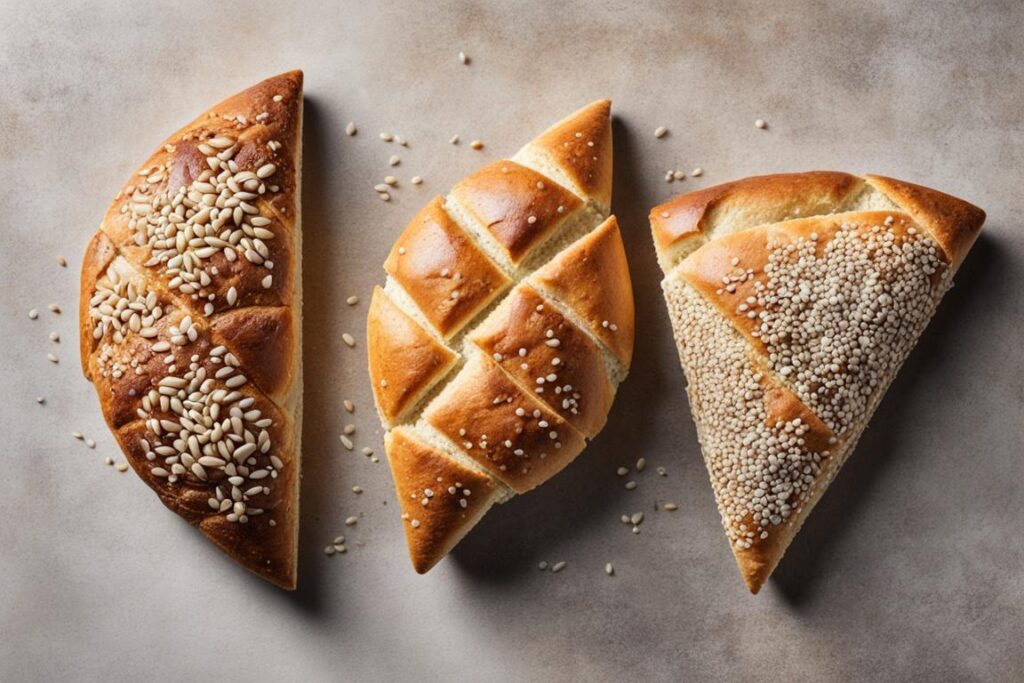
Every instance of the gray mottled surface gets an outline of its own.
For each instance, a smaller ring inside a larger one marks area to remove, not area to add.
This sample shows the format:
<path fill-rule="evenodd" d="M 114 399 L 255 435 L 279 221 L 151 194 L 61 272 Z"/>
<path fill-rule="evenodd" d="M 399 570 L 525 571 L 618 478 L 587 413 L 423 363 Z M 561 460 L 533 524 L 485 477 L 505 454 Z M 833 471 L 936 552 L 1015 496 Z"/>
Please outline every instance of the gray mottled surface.
<path fill-rule="evenodd" d="M 3 466 L 0 482 L 0 679 L 124 680 L 901 680 L 1022 680 L 1024 416 L 1022 169 L 1024 162 L 1024 6 L 1019 3 L 625 3 L 329 3 L 273 8 L 250 2 L 58 3 L 0 1 L 0 304 Z M 223 96 L 293 66 L 306 69 L 308 101 L 305 206 L 307 413 L 300 591 L 289 596 L 240 571 L 173 515 L 134 477 L 102 464 L 114 451 L 91 388 L 78 373 L 74 314 L 81 252 L 120 183 L 165 135 Z M 578 462 L 543 488 L 492 512 L 452 557 L 424 578 L 409 568 L 386 467 L 341 449 L 342 398 L 357 402 L 358 445 L 381 445 L 362 357 L 339 340 L 346 329 L 362 340 L 365 306 L 390 242 L 418 206 L 484 161 L 507 155 L 551 122 L 594 98 L 614 99 L 616 163 L 615 207 L 625 231 L 638 303 L 636 362 L 606 429 Z M 990 212 L 986 231 L 853 457 L 760 596 L 746 594 L 722 532 L 687 409 L 646 225 L 647 209 L 677 192 L 756 173 L 817 168 L 873 171 L 916 180 L 971 199 Z M 372 193 L 395 149 L 376 139 L 382 129 L 408 136 L 395 201 L 384 205 Z M 650 464 L 636 491 L 625 491 L 614 469 L 643 455 Z M 321 548 L 340 531 L 351 540 L 348 555 L 326 559 Z M 663 182 L 667 167 L 707 171 L 679 186 Z M 641 535 L 632 535 L 617 517 L 646 509 Z M 446 144 L 453 133 L 488 143 L 483 153 Z M 536 571 L 541 560 L 570 562 L 560 575 Z M 97 438 L 95 452 L 70 437 L 73 429 Z M 679 503 L 675 514 L 653 511 L 656 500 Z M 361 126 L 355 139 L 342 133 L 349 119 Z M 342 300 L 355 292 L 365 302 L 351 309 Z M 416 173 L 427 179 L 420 189 L 403 182 Z M 52 300 L 65 308 L 59 318 L 44 310 Z M 48 346 L 61 356 L 57 367 L 45 360 Z M 343 519 L 362 514 L 358 527 L 344 529 Z M 672 131 L 663 141 L 651 134 L 661 124 Z"/>

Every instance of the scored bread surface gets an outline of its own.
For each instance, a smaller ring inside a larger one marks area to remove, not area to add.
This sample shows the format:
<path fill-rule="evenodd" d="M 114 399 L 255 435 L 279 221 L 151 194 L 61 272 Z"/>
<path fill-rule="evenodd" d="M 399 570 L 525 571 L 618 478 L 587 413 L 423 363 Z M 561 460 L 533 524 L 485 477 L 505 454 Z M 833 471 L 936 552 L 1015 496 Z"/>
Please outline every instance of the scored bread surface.
<path fill-rule="evenodd" d="M 617 387 L 629 369 L 633 342 L 633 298 L 623 244 L 615 218 L 610 216 L 612 148 L 609 101 L 598 101 L 573 114 L 524 147 L 513 159 L 491 163 L 457 183 L 446 196 L 435 198 L 415 216 L 395 242 L 384 266 L 388 276 L 384 288 L 376 288 L 367 319 L 369 366 L 378 411 L 387 430 L 386 443 L 413 565 L 421 573 L 431 569 L 495 503 L 532 489 L 568 465 L 604 425 Z"/>
<path fill-rule="evenodd" d="M 221 102 L 167 139 L 120 190 L 88 247 L 82 268 L 80 306 L 81 353 L 84 375 L 95 385 L 103 412 L 130 465 L 166 504 L 242 565 L 283 588 L 295 588 L 300 465 L 301 405 L 301 239 L 300 235 L 302 72 L 294 71 L 270 78 Z"/>
<path fill-rule="evenodd" d="M 896 373 L 922 333 L 984 222 L 984 212 L 968 203 L 936 191 L 887 178 L 828 172 L 755 177 L 679 197 L 651 211 L 652 231 L 665 277 L 662 284 L 688 385 L 688 393 L 698 435 L 723 522 L 745 582 L 755 594 L 774 569 L 792 539 L 851 451 Z"/>

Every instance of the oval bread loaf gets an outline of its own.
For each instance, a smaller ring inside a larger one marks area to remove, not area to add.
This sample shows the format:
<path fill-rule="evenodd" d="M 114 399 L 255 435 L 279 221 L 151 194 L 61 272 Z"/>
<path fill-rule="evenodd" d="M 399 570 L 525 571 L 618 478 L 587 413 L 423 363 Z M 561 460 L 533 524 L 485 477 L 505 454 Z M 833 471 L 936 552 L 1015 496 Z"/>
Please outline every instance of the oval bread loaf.
<path fill-rule="evenodd" d="M 295 588 L 301 410 L 301 280 L 300 197 L 302 72 L 294 71 L 268 79 L 216 105 L 170 138 L 138 168 L 115 198 L 85 254 L 81 278 L 80 330 L 83 371 L 97 390 L 104 416 L 131 466 L 163 502 L 239 563 L 283 588 Z"/>
<path fill-rule="evenodd" d="M 608 216 L 611 195 L 612 151 L 609 101 L 598 101 L 568 117 L 525 146 L 512 160 L 496 161 L 460 181 L 446 197 L 437 197 L 417 214 L 396 241 L 385 263 L 387 285 L 375 290 L 367 321 L 369 369 L 378 411 L 388 432 L 385 438 L 413 566 L 420 574 L 430 569 L 470 530 L 493 504 L 536 487 L 569 464 L 604 426 L 617 387 L 628 371 L 633 347 L 633 296 L 623 244 L 615 218 Z"/>

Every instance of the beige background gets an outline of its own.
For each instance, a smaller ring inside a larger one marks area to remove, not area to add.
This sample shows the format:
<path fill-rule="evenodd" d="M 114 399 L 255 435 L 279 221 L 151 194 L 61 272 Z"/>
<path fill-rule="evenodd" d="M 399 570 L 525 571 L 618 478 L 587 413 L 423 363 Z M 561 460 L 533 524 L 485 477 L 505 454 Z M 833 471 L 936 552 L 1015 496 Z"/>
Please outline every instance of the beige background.
<path fill-rule="evenodd" d="M 546 3 L 341 3 L 172 2 L 46 3 L 1 0 L 0 10 L 0 296 L 2 308 L 0 532 L 0 679 L 183 680 L 1021 680 L 1024 676 L 1024 555 L 1021 542 L 1024 416 L 1022 169 L 1024 162 L 1024 4 L 954 2 Z M 300 591 L 290 596 L 239 570 L 172 514 L 134 477 L 102 464 L 114 451 L 91 388 L 78 373 L 74 314 L 81 252 L 120 183 L 165 135 L 219 99 L 272 73 L 304 67 L 307 86 L 305 213 L 307 411 Z M 574 465 L 546 486 L 493 512 L 447 561 L 422 578 L 408 564 L 386 465 L 342 450 L 343 398 L 357 402 L 358 445 L 381 446 L 364 367 L 364 307 L 391 241 L 419 206 L 483 162 L 508 154 L 555 120 L 598 96 L 615 100 L 615 209 L 624 227 L 638 304 L 636 360 L 605 431 Z M 648 208 L 674 194 L 754 173 L 818 168 L 893 174 L 958 194 L 989 210 L 989 223 L 933 323 L 896 382 L 857 451 L 760 596 L 747 595 L 722 533 L 684 397 L 646 222 Z M 401 153 L 401 188 L 386 205 L 371 190 Z M 614 469 L 643 455 L 650 465 L 628 492 Z M 321 550 L 339 532 L 349 537 L 349 554 L 327 559 Z M 668 186 L 665 169 L 698 167 L 706 175 Z M 488 143 L 483 153 L 446 144 L 453 133 Z M 642 533 L 634 536 L 618 517 L 646 510 Z M 382 129 L 409 137 L 408 151 L 379 141 Z M 570 562 L 558 576 L 537 571 L 538 560 Z M 71 438 L 75 429 L 99 441 L 95 452 Z M 654 512 L 656 501 L 677 501 L 677 513 Z M 344 330 L 360 339 L 354 352 L 339 339 Z M 349 119 L 361 127 L 355 139 L 342 133 Z M 342 526 L 347 515 L 362 515 L 355 529 Z M 651 132 L 663 124 L 672 133 L 656 141 Z"/>

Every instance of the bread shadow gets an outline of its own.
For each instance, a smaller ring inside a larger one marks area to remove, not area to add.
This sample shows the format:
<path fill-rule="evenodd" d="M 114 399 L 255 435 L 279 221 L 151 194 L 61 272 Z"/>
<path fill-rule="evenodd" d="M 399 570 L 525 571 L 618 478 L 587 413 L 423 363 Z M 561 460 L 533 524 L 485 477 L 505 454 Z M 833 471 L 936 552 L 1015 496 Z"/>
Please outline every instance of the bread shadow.
<path fill-rule="evenodd" d="M 794 540 L 771 578 L 771 582 L 786 604 L 797 609 L 813 600 L 820 577 L 829 574 L 821 568 L 827 564 L 853 522 L 870 490 L 883 476 L 894 452 L 907 450 L 902 441 L 907 420 L 915 419 L 912 413 L 920 403 L 920 399 L 914 400 L 915 386 L 921 376 L 935 371 L 956 346 L 963 346 L 965 337 L 969 333 L 961 323 L 965 309 L 974 308 L 977 315 L 992 315 L 998 311 L 978 303 L 980 292 L 999 286 L 996 280 L 1004 265 L 1005 255 L 986 233 L 982 233 L 955 277 L 955 286 L 947 293 L 933 318 L 887 392 L 855 449 Z M 927 458 L 930 454 L 920 453 L 921 459 Z"/>
<path fill-rule="evenodd" d="M 662 301 L 659 270 L 649 235 L 647 217 L 649 198 L 643 195 L 636 143 L 631 131 L 617 117 L 613 121 L 615 145 L 615 210 L 626 247 L 636 306 L 636 339 L 630 374 L 618 391 L 606 426 L 573 463 L 542 486 L 492 510 L 452 553 L 453 562 L 472 579 L 496 583 L 512 582 L 525 568 L 534 566 L 541 560 L 551 560 L 566 540 L 593 526 L 615 520 L 624 509 L 638 510 L 647 508 L 652 501 L 657 465 L 672 465 L 670 453 L 652 453 L 647 448 L 660 422 L 667 417 L 651 407 L 660 404 L 665 392 L 682 391 L 680 369 L 674 364 L 668 377 L 657 359 L 666 357 L 666 346 L 671 347 L 671 333 Z M 615 470 L 622 465 L 632 468 L 641 455 L 648 461 L 647 471 L 623 479 L 615 475 Z M 624 483 L 631 478 L 640 482 L 637 491 L 625 490 Z"/>

